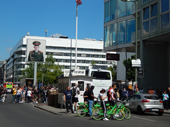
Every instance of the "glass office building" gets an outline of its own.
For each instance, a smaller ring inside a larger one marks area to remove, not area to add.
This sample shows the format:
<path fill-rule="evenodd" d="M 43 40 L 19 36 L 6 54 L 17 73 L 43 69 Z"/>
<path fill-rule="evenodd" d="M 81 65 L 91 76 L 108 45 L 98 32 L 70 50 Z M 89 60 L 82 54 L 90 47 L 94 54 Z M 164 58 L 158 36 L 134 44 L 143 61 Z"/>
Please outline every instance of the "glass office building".
<path fill-rule="evenodd" d="M 153 87 L 155 90 L 159 88 L 166 89 L 170 84 L 170 57 L 169 59 L 170 51 L 170 43 L 169 45 L 170 39 L 170 0 L 135 0 L 138 2 L 137 7 L 137 11 L 135 7 L 135 2 L 124 2 L 121 0 L 104 0 L 104 51 L 131 52 L 135 52 L 135 34 L 137 31 L 137 56 L 140 60 L 141 58 L 142 66 L 141 66 L 144 70 L 144 78 L 138 78 L 139 86 L 144 88 L 146 91 L 149 87 Z M 138 15 L 137 20 L 137 29 L 135 28 L 136 24 L 135 17 L 136 19 L 136 14 Z"/>

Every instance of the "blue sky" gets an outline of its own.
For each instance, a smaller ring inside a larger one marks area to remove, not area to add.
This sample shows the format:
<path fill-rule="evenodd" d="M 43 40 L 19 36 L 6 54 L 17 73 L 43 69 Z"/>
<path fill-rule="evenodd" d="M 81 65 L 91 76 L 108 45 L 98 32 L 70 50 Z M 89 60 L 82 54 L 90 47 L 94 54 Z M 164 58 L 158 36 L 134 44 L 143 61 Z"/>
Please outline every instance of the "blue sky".
<path fill-rule="evenodd" d="M 21 38 L 27 34 L 27 32 L 30 32 L 30 36 L 45 36 L 45 29 L 48 29 L 47 36 L 49 37 L 53 35 L 59 35 L 68 36 L 68 38 L 75 39 L 76 15 L 76 4 L 75 0 L 0 0 L 0 45 L 1 43 L 0 50 L 0 60 L 4 60 L 9 58 L 10 51 Z M 78 39 L 91 38 L 98 40 L 103 39 L 104 12 L 104 0 L 82 0 L 82 4 L 78 8 Z"/>

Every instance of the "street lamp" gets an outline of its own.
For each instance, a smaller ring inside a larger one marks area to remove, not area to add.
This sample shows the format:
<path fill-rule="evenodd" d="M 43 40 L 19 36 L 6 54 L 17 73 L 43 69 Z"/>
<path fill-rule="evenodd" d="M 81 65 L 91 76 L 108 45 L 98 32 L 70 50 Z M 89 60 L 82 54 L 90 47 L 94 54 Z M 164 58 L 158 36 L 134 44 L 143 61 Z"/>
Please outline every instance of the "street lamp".
<path fill-rule="evenodd" d="M 136 19 L 136 24 L 135 37 L 135 46 L 136 44 L 135 49 L 136 47 L 135 54 L 135 58 L 137 61 L 137 22 L 138 24 L 137 19 L 138 15 L 137 10 L 138 0 L 133 1 L 135 0 L 122 0 L 120 1 L 127 2 L 134 2 L 136 7 L 135 12 L 136 10 L 136 17 L 135 21 Z M 137 81 L 137 68 L 135 68 L 135 81 Z"/>

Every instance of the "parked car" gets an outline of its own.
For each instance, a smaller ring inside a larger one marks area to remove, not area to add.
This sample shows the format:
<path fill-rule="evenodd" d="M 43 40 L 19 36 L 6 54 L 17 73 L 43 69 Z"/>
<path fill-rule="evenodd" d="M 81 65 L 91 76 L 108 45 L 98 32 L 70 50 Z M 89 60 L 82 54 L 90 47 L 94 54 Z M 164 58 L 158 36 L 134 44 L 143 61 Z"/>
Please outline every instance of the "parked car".
<path fill-rule="evenodd" d="M 128 108 L 132 111 L 137 111 L 139 115 L 140 114 L 143 114 L 145 112 L 155 112 L 159 115 L 161 115 L 159 116 L 163 115 L 164 108 L 163 106 L 163 102 L 157 95 L 147 94 L 133 94 L 133 95 L 129 97 L 128 102 L 129 102 L 129 106 Z"/>

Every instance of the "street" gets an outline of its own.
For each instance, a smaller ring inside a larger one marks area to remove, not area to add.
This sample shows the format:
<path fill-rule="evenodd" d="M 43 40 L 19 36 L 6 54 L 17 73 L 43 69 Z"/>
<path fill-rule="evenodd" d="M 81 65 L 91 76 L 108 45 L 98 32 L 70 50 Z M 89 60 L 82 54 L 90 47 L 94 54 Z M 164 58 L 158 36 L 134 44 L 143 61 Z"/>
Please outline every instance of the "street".
<path fill-rule="evenodd" d="M 97 126 L 98 127 L 111 126 L 130 127 L 134 126 L 143 127 L 158 127 L 162 126 L 166 127 L 169 126 L 170 122 L 170 114 L 165 114 L 162 116 L 158 116 L 157 114 L 149 113 L 151 114 L 139 115 L 134 113 L 132 114 L 130 119 L 128 120 L 119 121 L 115 120 L 103 121 L 96 121 L 87 117 L 80 118 L 75 114 L 67 114 L 63 113 L 62 115 L 58 115 L 47 112 L 34 107 L 31 104 L 27 103 L 20 104 L 16 103 L 11 103 L 12 98 L 12 94 L 7 94 L 7 98 L 5 103 L 0 102 L 0 119 L 1 127 L 39 127 L 37 126 L 44 127 L 50 127 L 54 126 L 63 127 L 61 126 L 67 127 L 65 126 L 74 127 L 93 127 Z M 65 111 L 64 109 L 63 112 Z"/>

